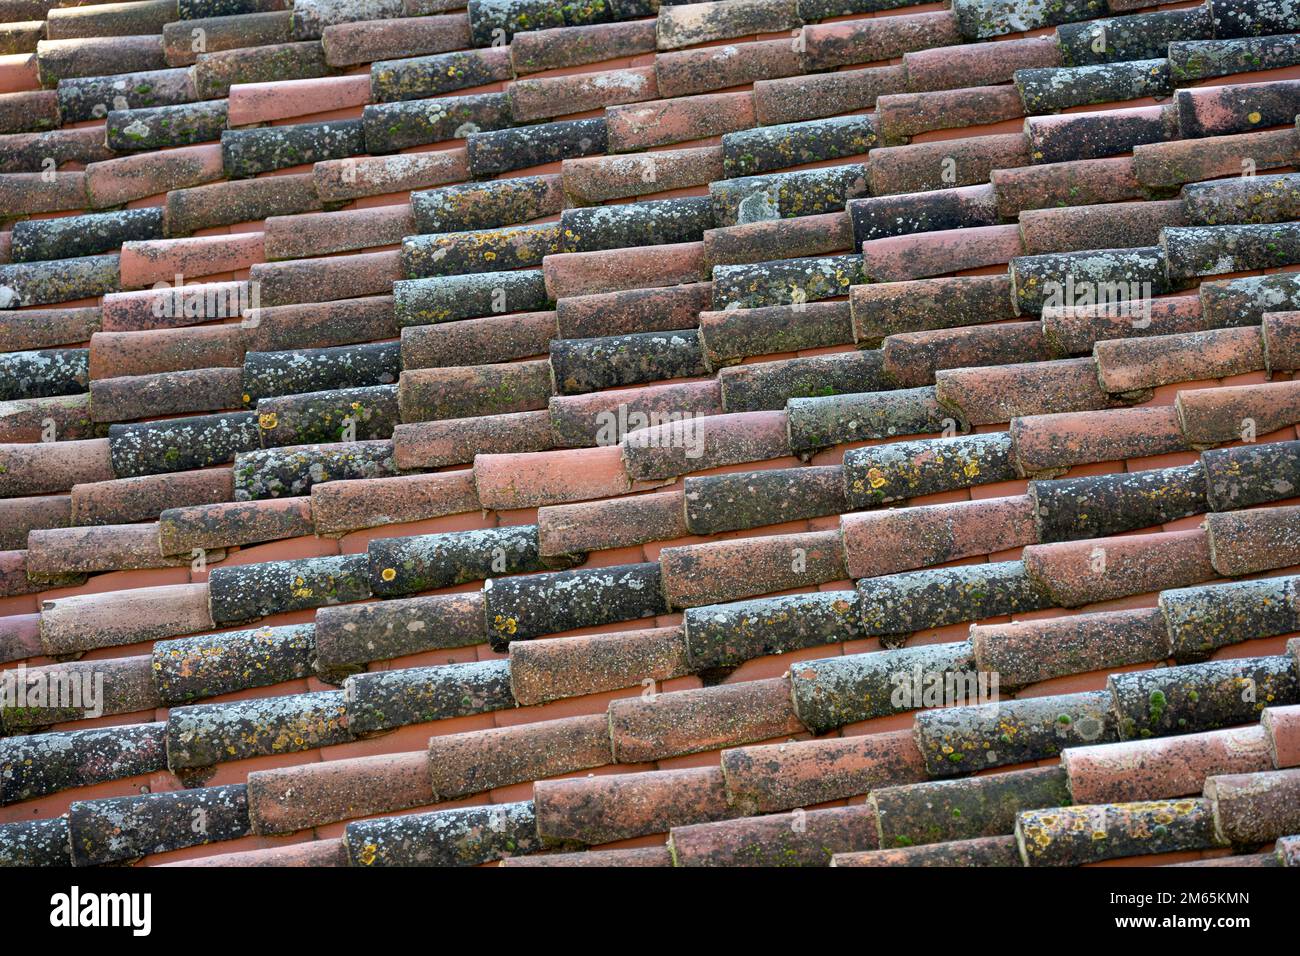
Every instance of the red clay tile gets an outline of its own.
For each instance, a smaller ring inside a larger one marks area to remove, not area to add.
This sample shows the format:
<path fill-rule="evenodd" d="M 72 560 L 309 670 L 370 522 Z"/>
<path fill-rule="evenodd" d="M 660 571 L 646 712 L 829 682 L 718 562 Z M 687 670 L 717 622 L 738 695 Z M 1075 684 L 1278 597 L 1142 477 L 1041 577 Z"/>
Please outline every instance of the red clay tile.
<path fill-rule="evenodd" d="M 107 439 L 87 439 L 29 444 L 0 444 L 0 493 L 6 497 L 54 492 L 66 492 L 76 484 L 108 480 L 115 476 L 109 458 L 109 443 Z"/>
<path fill-rule="evenodd" d="M 1210 445 L 1246 439 L 1250 436 L 1264 436 L 1300 420 L 1300 381 L 1280 381 L 1270 383 L 1207 389 L 1192 389 L 1179 392 L 1175 404 L 1178 419 L 1188 442 L 1194 445 Z"/>
<path fill-rule="evenodd" d="M 1051 34 L 1019 38 L 992 43 L 971 43 L 955 47 L 940 47 L 903 53 L 903 63 L 913 90 L 937 90 L 998 83 L 1011 83 L 1015 70 L 1063 66 L 1060 48 Z"/>
<path fill-rule="evenodd" d="M 431 468 L 472 462 L 476 454 L 514 454 L 551 448 L 555 444 L 547 411 L 532 411 L 472 418 L 400 424 L 394 430 L 394 461 L 399 468 Z"/>
<path fill-rule="evenodd" d="M 704 146 L 630 155 L 595 156 L 563 160 L 561 168 L 565 193 L 581 203 L 594 203 L 704 185 L 714 180 L 724 178 L 721 146 Z"/>
<path fill-rule="evenodd" d="M 300 536 L 313 532 L 311 497 L 301 496 L 242 502 L 227 502 L 170 508 L 160 514 L 158 526 L 158 536 L 163 554 L 189 556 L 193 549 L 221 548 Z"/>
<path fill-rule="evenodd" d="M 926 92 L 911 92 L 881 96 L 876 103 L 880 134 L 887 145 L 896 145 L 924 132 L 983 125 L 1025 116 L 1024 105 L 1015 87 L 1010 85 L 970 86 L 957 89 Z"/>
<path fill-rule="evenodd" d="M 534 507 L 622 495 L 632 490 L 632 483 L 623 467 L 621 449 L 616 446 L 521 454 L 479 454 L 474 459 L 474 477 L 482 507 L 493 510 Z"/>
<path fill-rule="evenodd" d="M 1266 733 L 1270 755 L 1274 766 L 1279 769 L 1300 766 L 1300 704 L 1291 706 L 1266 708 L 1261 717 L 1263 729 Z"/>
<path fill-rule="evenodd" d="M 362 75 L 323 77 L 309 79 L 239 84 L 232 88 L 229 95 L 228 122 L 231 127 L 250 126 L 261 123 L 360 106 L 370 102 L 370 77 L 367 73 Z"/>
<path fill-rule="evenodd" d="M 539 551 L 544 557 L 626 547 L 653 541 L 669 540 L 687 535 L 684 494 L 678 490 L 608 500 L 541 507 L 538 512 Z"/>
<path fill-rule="evenodd" d="M 428 761 L 438 802 L 483 792 L 516 783 L 524 783 L 613 763 L 608 719 L 603 713 L 434 737 L 429 742 Z"/>
<path fill-rule="evenodd" d="M 1113 394 L 1135 391 L 1172 383 L 1224 377 L 1264 368 L 1264 352 L 1258 328 L 1246 327 L 1143 338 L 1105 340 L 1096 343 L 1093 351 L 1102 388 Z"/>
<path fill-rule="evenodd" d="M 326 482 L 314 485 L 311 491 L 311 508 L 316 534 L 327 535 L 390 524 L 414 521 L 479 510 L 480 506 L 472 470 L 463 469 L 443 473 Z"/>
<path fill-rule="evenodd" d="M 1068 774 L 1071 794 L 1077 804 L 1119 803 L 1165 799 L 1199 794 L 1208 776 L 1229 773 L 1253 773 L 1273 768 L 1263 727 L 1249 726 L 1173 737 L 1069 748 L 1062 752 L 1061 762 Z"/>
<path fill-rule="evenodd" d="M 710 94 L 657 101 L 653 103 L 609 107 L 606 111 L 610 152 L 626 152 L 710 137 L 753 127 L 756 123 L 753 93 L 748 92 Z"/>
<path fill-rule="evenodd" d="M 660 553 L 664 593 L 673 607 L 691 607 L 724 602 L 842 579 L 845 575 L 844 553 L 839 530 L 721 540 L 663 549 Z"/>
<path fill-rule="evenodd" d="M 1143 198 L 1143 190 L 1134 173 L 1132 157 L 1118 157 L 1026 166 L 1012 169 L 994 169 L 990 176 L 997 193 L 999 213 L 1009 219 L 1023 210 L 1061 205 L 1082 206 Z"/>
<path fill-rule="evenodd" d="M 428 756 L 421 752 L 390 754 L 339 760 L 329 760 L 272 770 L 254 771 L 248 778 L 249 817 L 255 834 L 288 833 L 338 820 L 435 803 Z"/>
<path fill-rule="evenodd" d="M 620 774 L 538 782 L 534 789 L 538 834 L 545 839 L 567 839 L 589 844 L 598 844 L 656 833 L 666 833 L 671 827 L 726 818 L 737 815 L 727 804 L 721 772 L 717 767 L 708 768 Z"/>
<path fill-rule="evenodd" d="M 702 241 L 632 248 L 547 255 L 542 262 L 546 290 L 551 298 L 557 299 L 634 289 L 695 283 L 708 279 L 710 273 Z"/>
<path fill-rule="evenodd" d="M 1053 477 L 1076 465 L 1129 459 L 1184 450 L 1189 447 L 1175 410 L 1167 405 L 1142 408 L 1059 413 L 1015 418 L 1010 426 L 1018 463 L 1026 474 Z"/>
<path fill-rule="evenodd" d="M 871 281 L 882 282 L 905 281 L 1005 263 L 1023 253 L 1018 225 L 1000 225 L 954 229 L 872 239 L 863 244 L 863 269 Z"/>
<path fill-rule="evenodd" d="M 220 468 L 119 479 L 110 478 L 74 484 L 71 495 L 71 517 L 74 524 L 116 524 L 157 519 L 163 510 L 231 501 L 234 496 L 233 469 Z"/>
<path fill-rule="evenodd" d="M 1296 533 L 1300 515 L 1299 505 L 1210 514 L 1206 516 L 1205 527 L 1208 535 L 1210 559 L 1216 572 L 1225 576 L 1252 574 L 1260 571 L 1300 564 L 1300 537 Z"/>
<path fill-rule="evenodd" d="M 99 332 L 92 336 L 90 346 L 90 375 L 93 380 L 146 375 L 187 369 L 220 368 L 238 368 L 244 364 L 244 333 L 239 325 L 226 324 L 135 332 Z"/>
<path fill-rule="evenodd" d="M 626 69 L 515 80 L 507 86 L 512 118 L 517 122 L 533 121 L 573 114 L 606 107 L 658 99 L 660 95 L 656 82 L 655 67 L 639 67 Z"/>
<path fill-rule="evenodd" d="M 636 686 L 649 682 L 650 689 L 655 691 L 657 682 L 680 676 L 688 671 L 686 646 L 680 627 L 657 628 L 511 643 L 510 648 L 512 693 L 522 706 Z"/>
<path fill-rule="evenodd" d="M 181 584 L 60 598 L 42 602 L 41 639 L 47 654 L 66 654 L 206 631 L 215 627 L 208 610 L 208 590 L 206 584 Z"/>
<path fill-rule="evenodd" d="M 155 282 L 172 280 L 175 276 L 202 277 L 244 269 L 263 259 L 262 233 L 256 232 L 247 234 L 129 242 L 123 244 L 120 269 L 121 282 L 124 287 L 142 287 Z"/>
<path fill-rule="evenodd" d="M 340 838 L 311 840 L 287 845 L 220 854 L 157 864 L 161 866 L 188 867 L 339 867 L 347 865 L 346 851 Z"/>
<path fill-rule="evenodd" d="M 99 209 L 120 205 L 130 201 L 164 193 L 168 190 L 195 186 L 223 178 L 224 172 L 221 147 L 216 143 L 137 154 L 90 164 L 85 171 L 85 184 L 90 208 Z"/>
<path fill-rule="evenodd" d="M 916 782 L 926 778 L 921 754 L 909 729 L 857 737 L 829 738 L 780 744 L 770 744 L 725 750 L 721 757 L 728 798 L 743 815 L 792 809 L 863 794 L 874 788 Z"/>
<path fill-rule="evenodd" d="M 1184 587 L 1214 579 L 1216 572 L 1210 561 L 1209 539 L 1204 529 L 1135 535 L 1029 546 L 1023 552 L 1027 572 L 1048 590 L 1055 604 L 1069 608 L 1170 588 Z"/>
<path fill-rule="evenodd" d="M 957 559 L 1009 549 L 1036 542 L 1032 500 L 1026 496 L 865 512 L 842 516 L 841 524 L 848 561 L 848 576 L 855 579 L 894 573 L 946 563 Z"/>

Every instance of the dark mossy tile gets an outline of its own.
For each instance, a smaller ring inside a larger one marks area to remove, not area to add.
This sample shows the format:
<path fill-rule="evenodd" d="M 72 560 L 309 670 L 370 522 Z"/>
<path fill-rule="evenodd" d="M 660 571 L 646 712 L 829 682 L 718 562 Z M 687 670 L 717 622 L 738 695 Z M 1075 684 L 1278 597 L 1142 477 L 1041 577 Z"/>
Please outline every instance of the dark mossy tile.
<path fill-rule="evenodd" d="M 1056 2 L 1049 0 L 954 0 L 952 7 L 960 33 L 967 41 L 980 40 L 1067 23 L 1091 19 L 1107 11 L 1104 0 L 1063 0 Z"/>
<path fill-rule="evenodd" d="M 1066 66 L 1079 66 L 1120 61 L 1146 60 L 1166 57 L 1170 42 L 1213 37 L 1213 23 L 1208 3 L 1191 9 L 1159 10 L 1060 25 L 1055 32 Z"/>
<path fill-rule="evenodd" d="M 558 176 L 544 175 L 458 184 L 411 193 L 411 202 L 419 234 L 426 235 L 493 228 L 526 222 L 561 212 L 564 199 Z"/>
<path fill-rule="evenodd" d="M 270 615 L 365 599 L 369 597 L 367 556 L 349 554 L 213 568 L 208 576 L 212 618 L 220 625 L 252 620 Z"/>
<path fill-rule="evenodd" d="M 499 649 L 514 640 L 522 640 L 579 628 L 656 616 L 668 612 L 667 604 L 661 589 L 659 563 L 646 563 L 561 571 L 530 576 L 489 579 L 484 587 L 486 624 L 491 643 Z"/>
<path fill-rule="evenodd" d="M 227 122 L 227 101 L 222 99 L 212 99 L 203 101 L 158 107 L 110 111 L 106 117 L 107 145 L 116 152 L 132 152 L 147 151 L 219 140 Z"/>
<path fill-rule="evenodd" d="M 1029 483 L 1029 493 L 1034 501 L 1039 540 L 1043 543 L 1110 536 L 1122 532 L 1161 525 L 1208 510 L 1206 472 L 1200 462 L 1186 466 Z"/>
<path fill-rule="evenodd" d="M 1043 114 L 1083 105 L 1119 102 L 1144 98 L 1168 96 L 1172 91 L 1168 60 L 1163 58 L 1073 67 L 1018 69 L 1015 74 L 1015 82 L 1029 115 Z"/>
<path fill-rule="evenodd" d="M 67 817 L 62 816 L 46 819 L 35 819 L 12 823 L 0 824 L 0 867 L 68 867 L 72 862 L 69 844 L 69 826 Z"/>
<path fill-rule="evenodd" d="M 1245 277 L 1231 280 L 1214 280 L 1202 282 L 1198 290 L 1206 326 L 1211 328 L 1222 327 L 1260 325 L 1265 312 L 1300 310 L 1300 276 L 1286 273 Z"/>
<path fill-rule="evenodd" d="M 265 697 L 239 701 L 171 708 L 167 722 L 167 764 L 173 772 L 211 767 L 222 762 L 297 752 L 343 743 L 353 738 L 347 724 L 347 709 L 343 691 L 321 691 L 280 697 Z"/>
<path fill-rule="evenodd" d="M 560 218 L 565 252 L 586 252 L 612 249 L 700 241 L 705 230 L 715 227 L 715 217 L 708 197 L 685 197 L 680 198 L 621 204 L 572 208 L 563 211 Z"/>
<path fill-rule="evenodd" d="M 118 478 L 192 470 L 232 461 L 236 454 L 259 447 L 257 416 L 252 412 L 236 412 L 113 426 L 109 430 L 109 443 L 112 466 Z"/>
<path fill-rule="evenodd" d="M 324 160 L 347 158 L 365 152 L 364 129 L 362 120 L 339 120 L 333 121 L 224 131 L 220 135 L 224 168 L 229 178 L 236 179 L 293 166 L 312 164 Z"/>
<path fill-rule="evenodd" d="M 1300 174 L 1261 175 L 1190 184 L 1184 187 L 1181 197 L 1189 222 L 1200 225 L 1283 222 L 1300 218 Z"/>
<path fill-rule="evenodd" d="M 1277 268 L 1300 262 L 1300 223 L 1280 222 L 1272 223 L 1211 226 L 1168 227 L 1163 231 L 1161 248 L 1166 258 L 1168 274 L 1174 278 L 1180 278 Z"/>
<path fill-rule="evenodd" d="M 69 810 L 68 821 L 72 861 L 77 867 L 124 862 L 152 854 L 240 838 L 250 832 L 245 784 L 230 785 L 72 803 Z"/>
<path fill-rule="evenodd" d="M 174 704 L 304 678 L 311 674 L 315 648 L 313 624 L 301 624 L 228 632 L 156 642 L 153 649 L 153 674 L 163 703 Z"/>
<path fill-rule="evenodd" d="M 1118 732 L 1123 740 L 1193 733 L 1253 722 L 1265 706 L 1286 706 L 1300 701 L 1300 688 L 1293 659 L 1287 655 L 1217 660 L 1153 670 L 1113 674 L 1106 681 L 1119 717 Z"/>
<path fill-rule="evenodd" d="M 0 309 L 12 309 L 26 306 L 55 304 L 99 297 L 120 290 L 119 269 L 119 255 L 112 254 L 81 257 L 69 259 L 0 265 Z"/>
<path fill-rule="evenodd" d="M 19 400 L 82 394 L 88 389 L 89 369 L 89 349 L 49 349 L 42 350 L 0 353 L 0 401 L 6 402 Z"/>
<path fill-rule="evenodd" d="M 968 681 L 974 684 L 974 663 L 969 642 L 960 641 L 860 654 L 854 654 L 795 664 L 791 669 L 792 694 L 796 713 L 805 726 L 817 734 L 833 731 L 847 724 L 927 707 L 926 680 L 937 680 L 941 703 L 949 703 L 941 697 L 945 687 L 962 686 Z M 914 678 L 917 673 L 925 675 L 923 679 Z"/>
<path fill-rule="evenodd" d="M 509 48 L 495 46 L 483 49 L 456 51 L 432 55 L 380 61 L 370 64 L 371 100 L 378 103 L 430 98 L 467 88 L 482 86 L 512 78 Z"/>
<path fill-rule="evenodd" d="M 1175 84 L 1181 86 L 1200 80 L 1259 70 L 1282 68 L 1300 63 L 1300 43 L 1292 33 L 1238 38 L 1222 38 L 1174 41 L 1169 44 L 1168 53 L 1172 78 Z"/>
<path fill-rule="evenodd" d="M 378 155 L 393 152 L 413 146 L 433 144 L 465 137 L 488 130 L 498 130 L 511 125 L 508 97 L 503 93 L 487 93 L 462 96 L 366 105 L 362 114 L 367 152 Z"/>
<path fill-rule="evenodd" d="M 316 443 L 387 440 L 398 421 L 397 386 L 377 385 L 265 398 L 258 401 L 256 418 L 261 448 L 275 448 Z"/>
<path fill-rule="evenodd" d="M 861 164 L 847 164 L 808 170 L 801 170 L 715 181 L 709 187 L 716 222 L 720 227 L 776 219 L 798 217 L 843 210 L 849 200 L 866 195 L 868 191 L 865 167 Z"/>
<path fill-rule="evenodd" d="M 122 726 L 18 736 L 0 740 L 0 764 L 6 768 L 0 779 L 0 805 L 34 799 L 58 792 L 160 771 L 166 768 L 165 723 L 157 722 Z"/>
<path fill-rule="evenodd" d="M 104 142 L 102 131 L 93 127 L 74 127 L 34 132 L 9 134 L 0 139 L 0 173 L 41 172 L 48 160 L 52 160 L 58 168 L 71 163 L 82 165 L 113 159 L 115 155 Z"/>
<path fill-rule="evenodd" d="M 994 190 L 991 185 L 980 185 L 849 200 L 848 207 L 853 223 L 855 247 L 861 247 L 862 243 L 877 238 L 943 230 L 995 225 L 1000 222 Z"/>
<path fill-rule="evenodd" d="M 1282 577 L 1167 590 L 1160 593 L 1159 607 L 1167 627 L 1174 657 L 1181 662 L 1199 661 L 1220 648 L 1256 638 L 1291 633 L 1300 622 L 1296 600 L 1297 578 Z"/>
<path fill-rule="evenodd" d="M 151 207 L 55 218 L 25 220 L 13 223 L 11 257 L 14 262 L 67 259 L 96 255 L 118 249 L 123 242 L 164 238 L 163 209 Z"/>
<path fill-rule="evenodd" d="M 411 278 L 419 278 L 491 272 L 541 266 L 543 258 L 563 251 L 562 229 L 558 223 L 541 223 L 406 237 L 401 244 L 405 274 Z"/>
<path fill-rule="evenodd" d="M 482 317 L 491 315 L 546 310 L 551 304 L 541 269 L 469 274 L 398 281 L 393 286 L 396 315 L 399 327 Z"/>
<path fill-rule="evenodd" d="M 733 666 L 754 658 L 806 648 L 832 644 L 868 635 L 861 624 L 856 593 L 851 591 L 828 591 L 758 599 L 686 609 L 682 618 L 691 671 Z"/>
<path fill-rule="evenodd" d="M 1056 163 L 1119 156 L 1139 146 L 1178 138 L 1176 110 L 1166 107 L 1140 107 L 1132 109 L 1030 116 L 1026 121 L 1025 131 L 1031 145 L 1031 156 L 1035 163 Z"/>
<path fill-rule="evenodd" d="M 58 84 L 57 93 L 62 123 L 69 124 L 104 118 L 112 110 L 152 108 L 177 105 L 194 101 L 198 96 L 188 69 L 177 68 L 134 73 L 62 79 Z"/>
<path fill-rule="evenodd" d="M 540 852 L 553 845 L 538 836 L 534 803 L 530 801 L 443 810 L 430 813 L 357 821 L 348 824 L 344 839 L 350 865 L 368 867 L 415 867 L 480 866 L 510 857 Z M 489 0 L 470 0 L 483 4 Z"/>
<path fill-rule="evenodd" d="M 927 782 L 873 790 L 869 798 L 880 829 L 882 847 L 907 847 L 1002 835 L 1014 832 L 1016 819 L 1021 811 L 1071 805 L 1072 801 L 1065 771 L 1059 767 L 1043 767 L 964 779 Z"/>
<path fill-rule="evenodd" d="M 1292 0 L 1215 0 L 1211 6 L 1214 19 L 1214 36 L 1221 38 L 1260 36 L 1296 32 L 1298 24 L 1296 10 Z"/>
<path fill-rule="evenodd" d="M 803 164 L 865 154 L 878 143 L 874 115 L 849 115 L 771 126 L 764 126 L 728 133 L 722 139 L 724 171 L 727 177 L 746 177 Z"/>
<path fill-rule="evenodd" d="M 862 579 L 857 584 L 862 620 L 868 634 L 880 635 L 905 635 L 927 629 L 1003 615 L 1022 613 L 1053 606 L 1047 591 L 1027 574 L 1023 563 L 1018 560 L 922 570 Z"/>
<path fill-rule="evenodd" d="M 372 593 L 382 597 L 411 594 L 485 579 L 493 576 L 525 574 L 572 562 L 545 560 L 538 553 L 537 525 L 517 525 L 498 528 L 379 539 L 372 541 L 368 550 Z"/>
<path fill-rule="evenodd" d="M 473 176 L 480 177 L 557 162 L 566 159 L 603 153 L 608 150 L 605 118 L 592 118 L 548 123 L 494 131 L 470 133 L 467 138 L 470 171 Z"/>
<path fill-rule="evenodd" d="M 355 733 L 362 734 L 401 726 L 517 707 L 510 689 L 508 660 L 487 660 L 474 662 L 366 673 L 349 677 L 343 687 L 348 700 L 349 724 Z"/>
<path fill-rule="evenodd" d="M 705 476 L 690 476 L 685 479 L 686 524 L 691 532 L 697 534 L 712 534 L 841 513 L 848 507 L 844 494 L 842 469 L 838 466 L 813 466 Z"/>
<path fill-rule="evenodd" d="M 1052 758 L 1068 747 L 1118 741 L 1111 695 L 1107 690 L 999 701 L 991 705 L 977 705 L 923 710 L 915 716 L 914 735 L 924 759 L 926 770 L 933 777 L 951 777 L 989 768 Z"/>
<path fill-rule="evenodd" d="M 938 404 L 933 386 L 919 388 L 790 399 L 787 407 L 791 448 L 797 453 L 812 452 L 840 443 L 939 432 L 956 424 L 947 411 Z"/>
<path fill-rule="evenodd" d="M 1013 285 L 1013 300 L 1020 314 L 1039 314 L 1044 307 L 1074 304 L 1076 295 L 1072 290 L 1101 289 L 1113 290 L 1114 301 L 1140 300 L 1171 291 L 1174 287 L 1167 274 L 1165 252 L 1159 245 L 1127 249 L 1110 249 L 1016 257 L 1011 261 L 1009 269 Z"/>
<path fill-rule="evenodd" d="M 1209 849 L 1224 842 L 1216 836 L 1212 801 L 1197 798 L 1132 803 L 1061 807 L 1024 811 L 1017 820 L 1017 838 L 1025 866 L 1076 866 L 1108 859 L 1181 851 Z"/>
<path fill-rule="evenodd" d="M 867 282 L 861 255 L 798 258 L 737 265 L 720 265 L 713 268 L 713 308 L 719 311 L 730 308 L 752 308 L 812 301 L 846 295 L 850 286 Z"/>
<path fill-rule="evenodd" d="M 235 500 L 242 501 L 305 495 L 315 484 L 332 480 L 350 480 L 393 476 L 397 474 L 391 441 L 369 440 L 320 445 L 295 445 L 282 448 L 267 448 L 242 453 L 235 460 Z"/>
<path fill-rule="evenodd" d="M 326 64 L 323 47 L 319 40 L 251 47 L 199 54 L 195 64 L 192 68 L 199 96 L 211 99 L 228 96 L 231 85 L 315 78 L 329 75 L 335 70 Z"/>
<path fill-rule="evenodd" d="M 400 342 L 375 342 L 316 349 L 246 353 L 242 376 L 245 404 L 272 396 L 395 384 L 401 369 Z"/>
<path fill-rule="evenodd" d="M 434 649 L 465 647 L 486 642 L 481 591 L 473 591 L 323 608 L 316 612 L 317 667 L 324 672 L 352 670 L 373 660 L 385 660 Z"/>
<path fill-rule="evenodd" d="M 735 365 L 720 371 L 718 377 L 721 388 L 723 411 L 727 413 L 784 409 L 789 399 L 866 392 L 890 387 L 879 350 L 854 351 L 796 358 L 773 362 Z"/>
<path fill-rule="evenodd" d="M 707 372 L 698 333 L 693 330 L 650 332 L 590 339 L 557 339 L 550 344 L 550 361 L 558 394 L 576 394 L 661 380 L 703 375 Z"/>

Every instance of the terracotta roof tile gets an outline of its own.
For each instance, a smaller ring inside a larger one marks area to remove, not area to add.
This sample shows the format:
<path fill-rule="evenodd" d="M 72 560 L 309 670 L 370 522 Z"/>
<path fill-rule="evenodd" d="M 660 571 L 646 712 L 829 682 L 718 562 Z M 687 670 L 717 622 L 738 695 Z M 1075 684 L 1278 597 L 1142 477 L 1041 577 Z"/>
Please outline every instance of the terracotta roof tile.
<path fill-rule="evenodd" d="M 675 827 L 670 831 L 669 845 L 676 866 L 826 866 L 834 854 L 874 849 L 877 842 L 872 811 L 864 805 L 813 810 Z"/>

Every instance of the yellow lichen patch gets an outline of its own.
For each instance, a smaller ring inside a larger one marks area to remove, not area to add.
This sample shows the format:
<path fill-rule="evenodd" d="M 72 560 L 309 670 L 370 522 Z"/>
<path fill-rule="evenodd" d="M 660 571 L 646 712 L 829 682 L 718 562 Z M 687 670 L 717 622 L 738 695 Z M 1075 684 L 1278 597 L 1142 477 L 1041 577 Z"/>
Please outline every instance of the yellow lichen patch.
<path fill-rule="evenodd" d="M 395 568 L 384 568 L 381 572 L 381 576 L 382 580 L 389 582 L 393 581 L 397 574 Z"/>
<path fill-rule="evenodd" d="M 258 420 L 259 427 L 264 430 L 271 430 L 277 427 L 278 421 L 276 413 L 271 412 L 260 414 Z"/>

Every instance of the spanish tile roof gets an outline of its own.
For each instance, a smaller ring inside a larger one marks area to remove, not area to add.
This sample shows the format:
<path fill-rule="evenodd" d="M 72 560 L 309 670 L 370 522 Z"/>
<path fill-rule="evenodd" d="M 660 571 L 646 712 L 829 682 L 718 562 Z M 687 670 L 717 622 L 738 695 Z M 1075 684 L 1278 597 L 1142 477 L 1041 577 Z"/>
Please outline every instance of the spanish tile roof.
<path fill-rule="evenodd" d="M 719 0 L 467 0 L 158 0 L 60 7 L 57 0 L 0 0 L 0 863 L 7 865 L 404 866 L 1075 866 L 1101 863 L 1300 866 L 1300 48 L 1300 8 L 1291 0 L 1220 0 L 1164 6 L 1150 0 Z"/>

